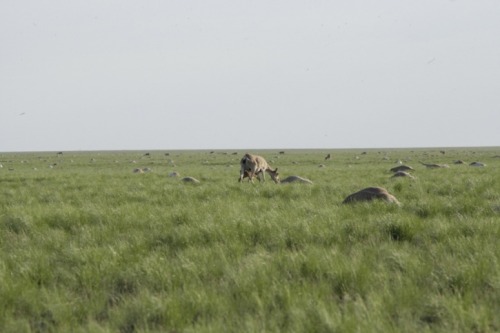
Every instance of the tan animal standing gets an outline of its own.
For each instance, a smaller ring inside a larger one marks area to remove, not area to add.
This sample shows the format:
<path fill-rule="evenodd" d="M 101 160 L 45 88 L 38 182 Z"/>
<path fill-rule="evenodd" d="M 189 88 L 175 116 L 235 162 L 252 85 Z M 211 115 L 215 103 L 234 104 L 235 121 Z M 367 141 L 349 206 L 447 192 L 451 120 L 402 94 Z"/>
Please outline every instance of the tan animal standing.
<path fill-rule="evenodd" d="M 245 178 L 245 172 L 247 172 L 249 180 L 253 183 L 253 178 L 258 175 L 260 181 L 265 181 L 265 173 L 269 174 L 275 183 L 279 183 L 280 181 L 277 167 L 274 171 L 263 157 L 257 155 L 253 155 L 246 153 L 240 162 L 241 169 L 240 170 L 240 174 L 239 183 Z"/>
<path fill-rule="evenodd" d="M 246 170 L 244 172 L 243 179 L 248 178 L 250 182 L 251 181 L 250 176 L 250 171 Z M 260 173 L 260 172 L 257 174 L 253 175 L 252 179 L 254 178 L 258 178 L 259 182 L 261 181 L 260 176 L 259 177 Z"/>

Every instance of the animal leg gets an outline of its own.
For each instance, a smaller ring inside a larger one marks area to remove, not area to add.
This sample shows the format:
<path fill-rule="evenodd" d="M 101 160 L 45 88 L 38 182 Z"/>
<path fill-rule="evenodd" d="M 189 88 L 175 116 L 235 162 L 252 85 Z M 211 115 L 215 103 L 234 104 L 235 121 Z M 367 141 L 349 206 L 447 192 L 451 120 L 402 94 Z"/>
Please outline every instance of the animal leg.
<path fill-rule="evenodd" d="M 240 172 L 240 176 L 238 182 L 242 182 L 245 176 L 245 172 L 246 172 L 244 168 L 242 167 L 241 166 Z M 247 174 L 248 176 L 248 171 Z"/>

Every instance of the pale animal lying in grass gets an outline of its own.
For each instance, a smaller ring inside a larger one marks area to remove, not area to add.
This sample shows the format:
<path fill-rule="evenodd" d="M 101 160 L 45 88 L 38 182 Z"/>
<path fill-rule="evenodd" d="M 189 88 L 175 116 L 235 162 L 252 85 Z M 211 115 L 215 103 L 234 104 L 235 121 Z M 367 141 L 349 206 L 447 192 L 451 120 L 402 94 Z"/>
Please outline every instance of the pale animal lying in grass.
<path fill-rule="evenodd" d="M 407 177 L 413 179 L 414 179 L 414 176 L 413 176 L 409 173 L 405 171 L 399 171 L 395 172 L 393 176 L 390 178 L 401 177 Z"/>
<path fill-rule="evenodd" d="M 363 189 L 350 195 L 344 199 L 343 204 L 351 203 L 355 202 L 364 201 L 371 201 L 375 199 L 380 199 L 390 203 L 394 203 L 398 205 L 400 204 L 398 200 L 391 194 L 385 189 L 380 187 L 369 187 L 364 189 Z"/>
<path fill-rule="evenodd" d="M 428 164 L 421 162 L 420 163 L 428 168 L 448 168 L 450 167 L 446 164 Z"/>
<path fill-rule="evenodd" d="M 404 165 L 401 165 L 394 167 L 389 170 L 393 172 L 403 171 L 407 171 L 414 170 L 412 167 Z"/>
<path fill-rule="evenodd" d="M 181 179 L 181 181 L 189 183 L 200 183 L 200 181 L 193 177 L 185 177 Z"/>
<path fill-rule="evenodd" d="M 137 168 L 133 169 L 133 172 L 136 173 L 145 173 L 150 172 L 153 170 L 147 167 L 144 168 Z"/>
<path fill-rule="evenodd" d="M 280 180 L 281 185 L 282 184 L 291 183 L 303 183 L 312 184 L 314 183 L 310 180 L 299 176 L 294 176 L 296 175 L 292 176 L 289 176 L 282 180 Z M 245 171 L 244 174 L 243 179 L 246 178 L 250 178 L 250 173 L 247 171 Z M 258 174 L 254 175 L 254 178 L 258 178 L 260 182 L 260 177 L 257 176 L 260 175 L 260 171 Z"/>
<path fill-rule="evenodd" d="M 313 182 L 308 179 L 298 176 L 288 176 L 288 177 L 282 180 L 281 179 L 281 184 L 288 183 L 300 183 L 313 184 Z"/>
<path fill-rule="evenodd" d="M 262 182 L 265 180 L 265 173 L 269 174 L 275 183 L 279 183 L 280 181 L 277 167 L 274 171 L 262 156 L 253 155 L 246 153 L 240 162 L 240 174 L 239 183 L 245 178 L 245 172 L 247 172 L 249 180 L 253 183 L 253 179 L 257 174 Z"/>

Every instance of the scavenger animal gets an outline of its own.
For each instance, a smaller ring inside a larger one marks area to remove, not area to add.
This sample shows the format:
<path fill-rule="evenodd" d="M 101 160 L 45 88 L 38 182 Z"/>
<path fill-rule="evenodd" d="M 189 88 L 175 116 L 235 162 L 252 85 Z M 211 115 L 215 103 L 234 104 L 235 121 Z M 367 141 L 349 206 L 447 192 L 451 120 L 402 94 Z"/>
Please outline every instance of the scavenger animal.
<path fill-rule="evenodd" d="M 279 183 L 280 181 L 278 170 L 277 168 L 273 170 L 269 165 L 266 160 L 262 157 L 257 155 L 252 155 L 247 153 L 240 161 L 240 175 L 239 182 L 241 182 L 245 176 L 245 172 L 247 172 L 249 180 L 253 183 L 253 178 L 257 175 L 259 176 L 259 180 L 264 181 L 265 179 L 265 173 L 269 174 L 275 183 Z"/>
<path fill-rule="evenodd" d="M 398 205 L 400 204 L 398 200 L 391 194 L 385 189 L 380 187 L 369 187 L 361 190 L 350 195 L 346 197 L 342 203 L 344 204 L 362 201 L 371 201 L 375 199 L 380 199 L 390 203 L 394 203 Z"/>
<path fill-rule="evenodd" d="M 243 179 L 248 178 L 249 181 L 251 181 L 250 176 L 250 172 L 249 170 L 245 170 L 244 172 Z M 258 178 L 259 182 L 261 181 L 260 174 L 261 172 L 258 173 L 253 175 L 252 179 L 254 178 Z"/>

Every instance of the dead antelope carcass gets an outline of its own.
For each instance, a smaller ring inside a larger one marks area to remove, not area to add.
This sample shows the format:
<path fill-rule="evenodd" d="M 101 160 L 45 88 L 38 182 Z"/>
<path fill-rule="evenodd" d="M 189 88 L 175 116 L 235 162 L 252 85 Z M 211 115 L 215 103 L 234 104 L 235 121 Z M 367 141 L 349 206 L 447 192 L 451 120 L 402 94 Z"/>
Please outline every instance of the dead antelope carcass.
<path fill-rule="evenodd" d="M 295 176 L 289 176 L 282 180 L 281 179 L 281 184 L 290 183 L 299 183 L 312 184 L 314 183 L 310 180 L 299 176 Z"/>
<path fill-rule="evenodd" d="M 371 201 L 375 199 L 380 199 L 390 203 L 394 203 L 399 205 L 399 201 L 391 194 L 385 189 L 380 187 L 368 187 L 352 194 L 346 197 L 342 203 L 344 204 L 363 201 Z"/>
<path fill-rule="evenodd" d="M 265 173 L 269 174 L 275 183 L 279 183 L 280 181 L 277 167 L 274 171 L 262 156 L 252 155 L 247 153 L 240 161 L 240 173 L 239 182 L 241 182 L 245 176 L 245 172 L 247 172 L 249 180 L 253 183 L 253 179 L 257 174 L 262 182 L 265 180 Z"/>
<path fill-rule="evenodd" d="M 199 183 L 201 182 L 197 179 L 193 177 L 188 177 L 190 176 L 186 177 L 185 177 L 180 180 L 187 183 Z"/>
<path fill-rule="evenodd" d="M 429 164 L 421 162 L 420 163 L 428 168 L 432 169 L 441 168 L 448 168 L 450 167 L 446 164 Z"/>
<path fill-rule="evenodd" d="M 400 165 L 395 167 L 394 167 L 390 169 L 391 172 L 408 171 L 413 171 L 414 169 L 412 167 L 404 165 Z"/>
<path fill-rule="evenodd" d="M 469 164 L 469 166 L 476 167 L 482 167 L 486 166 L 486 164 L 479 162 L 473 162 Z"/>
<path fill-rule="evenodd" d="M 409 173 L 405 171 L 398 171 L 396 172 L 391 177 L 391 178 L 402 177 L 407 177 L 413 179 L 415 178 Z"/>
<path fill-rule="evenodd" d="M 133 169 L 133 173 L 145 173 L 150 172 L 153 170 L 150 168 L 147 167 L 143 168 L 135 168 Z"/>

